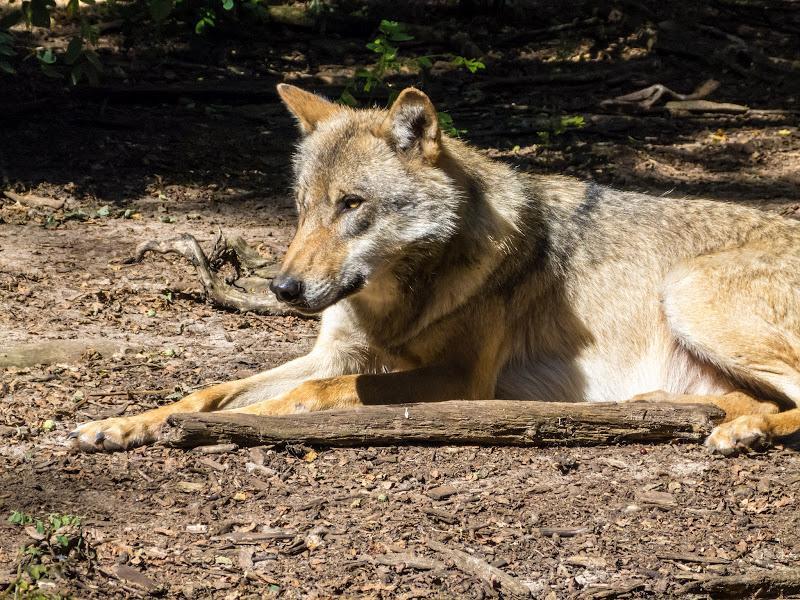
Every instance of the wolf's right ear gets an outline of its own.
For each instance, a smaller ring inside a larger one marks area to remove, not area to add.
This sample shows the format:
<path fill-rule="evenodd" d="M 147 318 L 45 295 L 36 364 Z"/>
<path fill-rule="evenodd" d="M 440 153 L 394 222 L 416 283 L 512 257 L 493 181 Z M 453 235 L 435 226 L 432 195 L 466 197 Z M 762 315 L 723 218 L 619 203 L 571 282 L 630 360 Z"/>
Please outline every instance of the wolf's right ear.
<path fill-rule="evenodd" d="M 302 133 L 307 136 L 315 129 L 320 122 L 329 118 L 344 108 L 327 100 L 320 96 L 305 91 L 295 86 L 281 83 L 277 85 L 277 91 L 282 101 L 297 120 Z"/>
<path fill-rule="evenodd" d="M 389 109 L 389 113 L 382 126 L 382 132 L 397 150 L 404 151 L 419 151 L 428 162 L 435 163 L 441 152 L 441 132 L 438 121 L 438 115 L 431 101 L 425 93 L 411 87 L 403 90 Z"/>

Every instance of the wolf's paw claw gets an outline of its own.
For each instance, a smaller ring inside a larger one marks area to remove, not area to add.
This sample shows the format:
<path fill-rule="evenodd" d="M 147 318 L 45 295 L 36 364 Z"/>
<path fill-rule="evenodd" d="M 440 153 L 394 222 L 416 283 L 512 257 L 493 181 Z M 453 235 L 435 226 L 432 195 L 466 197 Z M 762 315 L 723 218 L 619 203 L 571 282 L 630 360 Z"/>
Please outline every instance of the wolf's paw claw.
<path fill-rule="evenodd" d="M 115 451 L 123 450 L 155 441 L 158 437 L 161 423 L 152 419 L 145 419 L 141 417 L 119 417 L 89 422 L 79 426 L 67 436 L 68 443 L 76 450 L 87 452 Z"/>
<path fill-rule="evenodd" d="M 765 418 L 758 415 L 745 415 L 723 424 L 715 428 L 706 440 L 705 445 L 713 452 L 726 456 L 732 455 L 744 451 L 761 449 L 768 446 L 770 441 L 769 427 Z"/>

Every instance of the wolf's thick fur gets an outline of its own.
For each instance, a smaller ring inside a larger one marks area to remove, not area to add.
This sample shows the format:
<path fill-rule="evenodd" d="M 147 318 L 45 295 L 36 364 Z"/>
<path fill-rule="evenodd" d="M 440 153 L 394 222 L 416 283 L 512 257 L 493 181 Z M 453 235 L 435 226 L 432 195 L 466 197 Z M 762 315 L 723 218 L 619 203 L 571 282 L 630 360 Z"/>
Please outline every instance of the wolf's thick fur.
<path fill-rule="evenodd" d="M 751 209 L 707 201 L 670 199 L 618 191 L 566 178 L 523 175 L 455 139 L 441 135 L 431 100 L 412 87 L 404 91 L 389 110 L 351 110 L 284 84 L 278 90 L 305 134 L 295 158 L 299 226 L 274 286 L 278 294 L 305 312 L 323 311 L 320 335 L 311 353 L 262 374 L 198 391 L 176 403 L 137 416 L 87 423 L 74 433 L 83 449 L 124 448 L 154 440 L 167 414 L 225 409 L 258 414 L 284 414 L 368 404 L 470 398 L 507 398 L 571 401 L 618 401 L 627 399 L 713 402 L 726 410 L 728 418 L 707 440 L 712 448 L 725 452 L 800 430 L 800 252 L 800 227 L 795 223 Z"/>

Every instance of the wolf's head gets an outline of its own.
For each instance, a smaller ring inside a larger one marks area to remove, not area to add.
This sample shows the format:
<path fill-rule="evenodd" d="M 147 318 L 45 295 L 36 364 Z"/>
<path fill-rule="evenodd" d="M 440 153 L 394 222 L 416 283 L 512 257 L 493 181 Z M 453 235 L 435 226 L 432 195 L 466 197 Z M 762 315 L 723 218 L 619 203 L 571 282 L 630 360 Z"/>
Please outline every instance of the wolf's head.
<path fill-rule="evenodd" d="M 441 244 L 451 236 L 456 226 L 460 194 L 454 182 L 441 167 L 445 155 L 436 110 L 427 96 L 414 88 L 404 89 L 389 110 L 356 110 L 333 103 L 293 86 L 282 84 L 278 86 L 279 95 L 298 122 L 303 136 L 294 158 L 296 200 L 299 216 L 297 232 L 289 248 L 280 273 L 272 282 L 271 288 L 278 298 L 304 312 L 317 312 L 390 276 L 393 269 L 409 256 L 424 256 L 427 248 Z"/>

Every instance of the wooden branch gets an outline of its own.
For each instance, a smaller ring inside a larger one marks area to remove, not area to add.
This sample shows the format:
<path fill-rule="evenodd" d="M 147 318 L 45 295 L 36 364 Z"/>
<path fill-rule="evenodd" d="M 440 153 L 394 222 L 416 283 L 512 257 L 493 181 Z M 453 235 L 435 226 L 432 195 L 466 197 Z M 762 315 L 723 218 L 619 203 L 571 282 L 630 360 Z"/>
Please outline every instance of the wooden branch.
<path fill-rule="evenodd" d="M 494 588 L 498 588 L 503 595 L 509 597 L 526 598 L 531 595 L 531 590 L 519 579 L 506 573 L 498 568 L 491 565 L 486 561 L 460 550 L 451 548 L 444 544 L 435 540 L 428 540 L 427 545 L 433 550 L 450 560 L 461 571 L 484 581 Z"/>
<path fill-rule="evenodd" d="M 259 416 L 225 412 L 180 414 L 170 417 L 162 438 L 171 446 L 188 447 L 225 443 L 247 446 L 293 442 L 343 447 L 437 443 L 452 444 L 539 446 L 583 446 L 663 442 L 702 442 L 724 415 L 723 411 L 710 405 L 657 404 L 651 403 L 563 403 L 499 400 L 457 400 L 435 403 L 367 406 L 349 410 L 322 411 L 288 416 Z"/>
<path fill-rule="evenodd" d="M 135 256 L 126 260 L 127 264 L 141 262 L 146 252 L 155 252 L 161 254 L 175 253 L 181 255 L 192 263 L 209 299 L 215 304 L 225 308 L 246 312 L 250 311 L 262 314 L 274 315 L 299 314 L 278 301 L 272 294 L 256 295 L 242 292 L 224 283 L 212 270 L 207 257 L 195 238 L 189 234 L 183 234 L 178 237 L 165 240 L 155 240 L 144 242 L 138 246 L 135 252 Z"/>
<path fill-rule="evenodd" d="M 739 575 L 709 577 L 687 583 L 681 590 L 681 595 L 688 594 L 707 594 L 715 598 L 734 598 L 761 597 L 768 598 L 781 597 L 800 593 L 800 569 L 785 568 Z"/>

